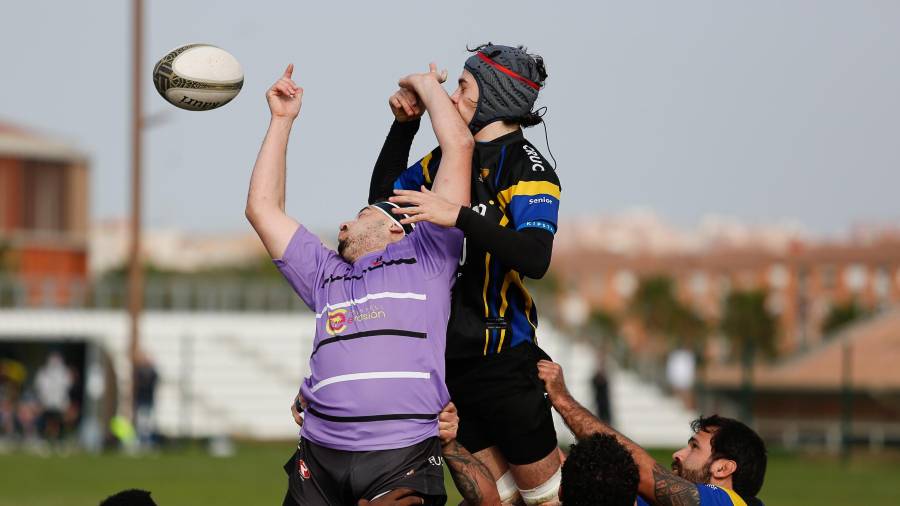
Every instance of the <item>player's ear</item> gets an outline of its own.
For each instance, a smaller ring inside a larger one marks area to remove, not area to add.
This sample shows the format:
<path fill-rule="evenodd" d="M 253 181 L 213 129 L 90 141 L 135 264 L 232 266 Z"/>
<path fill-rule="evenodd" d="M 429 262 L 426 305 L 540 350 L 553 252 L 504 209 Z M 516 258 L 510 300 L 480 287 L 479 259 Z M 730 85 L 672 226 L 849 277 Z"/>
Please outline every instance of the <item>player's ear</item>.
<path fill-rule="evenodd" d="M 392 221 L 389 229 L 392 238 L 397 239 L 402 238 L 405 233 L 401 225 L 396 222 Z"/>
<path fill-rule="evenodd" d="M 737 463 L 733 460 L 721 458 L 714 461 L 711 465 L 710 472 L 715 479 L 723 480 L 732 476 L 737 471 Z"/>

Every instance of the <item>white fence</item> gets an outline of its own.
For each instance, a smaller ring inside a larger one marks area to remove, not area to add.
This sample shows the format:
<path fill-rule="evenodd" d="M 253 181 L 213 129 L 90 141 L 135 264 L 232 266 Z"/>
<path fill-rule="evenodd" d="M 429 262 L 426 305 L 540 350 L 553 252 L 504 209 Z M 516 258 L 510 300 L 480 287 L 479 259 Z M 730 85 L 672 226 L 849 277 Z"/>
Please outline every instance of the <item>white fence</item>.
<path fill-rule="evenodd" d="M 166 434 L 192 437 L 225 434 L 264 439 L 295 438 L 297 431 L 289 412 L 289 407 L 303 377 L 308 374 L 308 360 L 313 339 L 314 319 L 309 312 L 179 312 L 147 311 L 141 321 L 142 346 L 153 359 L 160 375 L 156 413 L 158 428 Z M 121 393 L 127 385 L 128 319 L 123 311 L 17 309 L 0 311 L 0 340 L 52 341 L 81 340 L 99 345 L 111 357 Z M 688 436 L 688 424 L 692 414 L 634 375 L 613 369 L 609 373 L 611 388 L 611 402 L 617 426 L 640 443 L 652 446 L 670 446 L 683 443 Z M 586 406 L 594 408 L 590 380 L 595 368 L 595 352 L 585 344 L 574 343 L 548 325 L 542 324 L 539 333 L 541 346 L 564 367 L 569 386 L 574 396 Z M 557 431 L 562 442 L 571 442 L 571 435 L 557 416 Z"/>

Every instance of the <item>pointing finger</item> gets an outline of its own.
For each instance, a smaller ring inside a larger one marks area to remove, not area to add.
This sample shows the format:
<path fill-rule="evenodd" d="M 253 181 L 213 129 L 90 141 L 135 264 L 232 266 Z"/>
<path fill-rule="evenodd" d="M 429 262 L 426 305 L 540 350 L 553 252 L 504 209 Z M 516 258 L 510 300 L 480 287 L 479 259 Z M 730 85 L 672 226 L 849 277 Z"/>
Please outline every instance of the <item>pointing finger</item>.
<path fill-rule="evenodd" d="M 291 63 L 290 65 L 289 63 L 283 75 L 284 78 L 290 79 L 295 66 Z"/>

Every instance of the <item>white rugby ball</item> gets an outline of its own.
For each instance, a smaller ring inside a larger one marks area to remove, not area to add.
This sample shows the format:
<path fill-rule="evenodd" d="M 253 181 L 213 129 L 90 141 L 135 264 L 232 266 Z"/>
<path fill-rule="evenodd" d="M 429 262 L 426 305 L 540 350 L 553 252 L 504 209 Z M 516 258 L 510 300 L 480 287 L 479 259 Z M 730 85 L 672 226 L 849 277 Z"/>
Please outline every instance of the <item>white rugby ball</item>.
<path fill-rule="evenodd" d="M 237 96 L 242 87 L 244 78 L 242 69 L 236 58 L 223 49 L 207 44 L 188 44 L 172 50 L 157 62 L 153 72 L 154 83 L 157 90 L 164 99 L 179 108 L 195 111 L 211 110 L 225 105 Z"/>

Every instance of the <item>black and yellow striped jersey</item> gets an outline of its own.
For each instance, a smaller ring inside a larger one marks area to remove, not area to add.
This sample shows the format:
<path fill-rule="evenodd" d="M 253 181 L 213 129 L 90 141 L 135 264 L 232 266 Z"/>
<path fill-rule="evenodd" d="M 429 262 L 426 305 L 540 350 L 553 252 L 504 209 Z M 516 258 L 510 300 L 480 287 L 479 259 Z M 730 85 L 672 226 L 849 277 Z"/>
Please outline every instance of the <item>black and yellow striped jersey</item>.
<path fill-rule="evenodd" d="M 453 292 L 453 299 L 447 338 L 447 359 L 459 359 L 494 354 L 526 342 L 536 342 L 537 310 L 521 274 L 492 257 L 491 253 L 477 247 L 467 240 Z M 556 173 L 534 146 L 525 139 L 520 129 L 489 142 L 477 142 L 473 158 L 472 209 L 493 223 L 516 230 L 535 228 L 556 234 L 561 186 Z M 404 171 L 394 183 L 394 188 L 418 190 L 422 184 L 430 188 L 440 163 L 441 149 L 437 148 Z"/>

